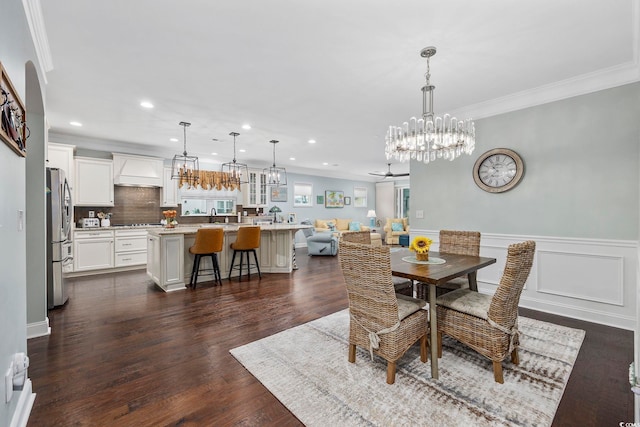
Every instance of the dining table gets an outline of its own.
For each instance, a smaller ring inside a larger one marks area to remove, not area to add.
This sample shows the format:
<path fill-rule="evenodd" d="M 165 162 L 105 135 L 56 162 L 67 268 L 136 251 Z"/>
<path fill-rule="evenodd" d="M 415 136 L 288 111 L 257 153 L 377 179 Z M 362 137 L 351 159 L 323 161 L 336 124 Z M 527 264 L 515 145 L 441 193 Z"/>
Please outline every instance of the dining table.
<path fill-rule="evenodd" d="M 429 298 L 431 373 L 433 379 L 438 379 L 437 319 L 436 306 L 436 288 L 457 277 L 467 276 L 471 290 L 477 291 L 477 270 L 497 262 L 495 258 L 445 253 L 429 251 L 429 261 L 420 261 L 416 259 L 415 253 L 406 248 L 393 248 L 390 254 L 392 275 L 409 279 L 413 281 L 418 281 L 429 285 Z"/>

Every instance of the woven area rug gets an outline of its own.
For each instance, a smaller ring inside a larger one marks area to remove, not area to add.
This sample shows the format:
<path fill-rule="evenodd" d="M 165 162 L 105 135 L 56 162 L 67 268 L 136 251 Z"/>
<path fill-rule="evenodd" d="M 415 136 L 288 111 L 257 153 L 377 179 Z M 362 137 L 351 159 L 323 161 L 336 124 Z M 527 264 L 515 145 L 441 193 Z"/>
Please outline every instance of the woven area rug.
<path fill-rule="evenodd" d="M 464 346 L 445 336 L 443 340 L 443 356 L 439 361 L 439 380 L 431 380 L 430 362 L 420 363 L 418 346 L 414 346 L 398 361 L 395 385 L 386 385 L 386 361 L 376 356 L 372 363 L 368 351 L 358 349 L 355 365 L 347 362 L 349 314 L 344 310 L 231 350 L 231 354 L 241 363 L 303 423 L 308 426 L 458 426 L 462 425 L 485 426 L 550 426 L 584 337 L 583 331 L 522 317 L 519 318 L 520 342 L 520 366 L 514 366 L 508 360 L 503 362 L 504 384 L 494 382 L 491 362 Z"/>

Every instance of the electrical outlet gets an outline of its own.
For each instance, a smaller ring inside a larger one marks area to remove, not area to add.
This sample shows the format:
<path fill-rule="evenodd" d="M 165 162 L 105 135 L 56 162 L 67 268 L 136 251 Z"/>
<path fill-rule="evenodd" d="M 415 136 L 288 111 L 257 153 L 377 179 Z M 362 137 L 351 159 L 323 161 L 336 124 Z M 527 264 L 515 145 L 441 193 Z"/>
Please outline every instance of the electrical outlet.
<path fill-rule="evenodd" d="M 11 362 L 9 369 L 6 371 L 4 379 L 5 387 L 4 386 L 5 392 L 5 403 L 9 403 L 11 401 L 13 393 L 13 373 L 14 369 L 13 362 Z"/>

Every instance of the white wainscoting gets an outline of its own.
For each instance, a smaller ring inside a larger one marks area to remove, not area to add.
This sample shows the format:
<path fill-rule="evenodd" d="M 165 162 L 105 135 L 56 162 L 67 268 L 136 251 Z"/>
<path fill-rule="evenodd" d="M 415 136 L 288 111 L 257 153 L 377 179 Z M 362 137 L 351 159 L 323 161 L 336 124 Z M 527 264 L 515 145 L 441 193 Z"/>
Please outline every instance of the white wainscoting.
<path fill-rule="evenodd" d="M 507 235 L 483 233 L 481 239 L 481 256 L 497 258 L 497 263 L 478 271 L 478 288 L 481 293 L 493 294 L 499 283 L 506 260 L 507 249 L 510 244 L 530 240 L 536 241 L 536 252 L 532 269 L 520 299 L 520 306 L 545 312 L 635 331 L 636 325 L 638 250 L 638 241 L 569 238 L 541 236 Z M 433 239 L 432 250 L 438 250 L 439 231 L 411 229 L 411 236 L 424 235 Z"/>

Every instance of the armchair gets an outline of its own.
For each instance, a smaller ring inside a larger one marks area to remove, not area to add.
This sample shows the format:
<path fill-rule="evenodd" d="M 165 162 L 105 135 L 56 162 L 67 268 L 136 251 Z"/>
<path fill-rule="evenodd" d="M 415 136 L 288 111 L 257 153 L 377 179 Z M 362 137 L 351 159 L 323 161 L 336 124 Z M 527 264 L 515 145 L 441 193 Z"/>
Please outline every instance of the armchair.
<path fill-rule="evenodd" d="M 384 227 L 385 235 L 385 240 L 386 244 L 399 244 L 399 237 L 402 235 L 409 235 L 409 231 L 408 218 L 387 218 L 386 223 Z M 394 223 L 398 225 L 393 226 Z"/>
<path fill-rule="evenodd" d="M 318 232 L 317 234 L 313 228 L 304 228 L 302 231 L 306 238 L 307 243 L 308 255 L 327 255 L 334 256 L 337 254 L 338 246 L 338 237 L 334 236 L 332 232 Z"/>

